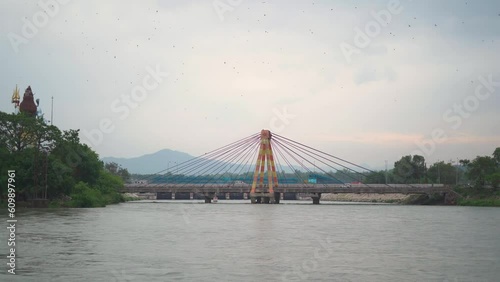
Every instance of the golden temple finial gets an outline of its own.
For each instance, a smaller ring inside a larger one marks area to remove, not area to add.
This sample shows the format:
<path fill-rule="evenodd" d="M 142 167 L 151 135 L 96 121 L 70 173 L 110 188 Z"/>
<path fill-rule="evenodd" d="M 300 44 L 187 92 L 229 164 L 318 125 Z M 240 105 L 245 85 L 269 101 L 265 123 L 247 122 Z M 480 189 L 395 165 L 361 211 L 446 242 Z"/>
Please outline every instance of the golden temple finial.
<path fill-rule="evenodd" d="M 13 92 L 12 99 L 12 103 L 16 104 L 15 105 L 15 108 L 18 108 L 19 106 L 20 99 L 19 90 L 16 84 L 16 87 Z"/>

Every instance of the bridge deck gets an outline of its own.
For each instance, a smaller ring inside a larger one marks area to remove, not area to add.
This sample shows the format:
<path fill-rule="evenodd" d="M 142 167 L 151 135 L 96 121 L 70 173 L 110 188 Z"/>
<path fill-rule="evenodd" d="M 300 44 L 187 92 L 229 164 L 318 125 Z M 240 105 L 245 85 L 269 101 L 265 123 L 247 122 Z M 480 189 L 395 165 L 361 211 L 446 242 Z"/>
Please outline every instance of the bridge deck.
<path fill-rule="evenodd" d="M 450 188 L 441 184 L 436 185 L 426 184 L 355 184 L 348 185 L 336 184 L 283 184 L 274 188 L 275 192 L 286 193 L 367 193 L 384 194 L 391 193 L 414 194 L 422 194 L 445 193 L 450 191 Z M 246 193 L 250 192 L 251 184 L 177 184 L 161 183 L 163 184 L 126 184 L 122 191 L 125 193 L 142 193 L 171 192 L 175 193 L 182 192 L 205 193 Z"/>

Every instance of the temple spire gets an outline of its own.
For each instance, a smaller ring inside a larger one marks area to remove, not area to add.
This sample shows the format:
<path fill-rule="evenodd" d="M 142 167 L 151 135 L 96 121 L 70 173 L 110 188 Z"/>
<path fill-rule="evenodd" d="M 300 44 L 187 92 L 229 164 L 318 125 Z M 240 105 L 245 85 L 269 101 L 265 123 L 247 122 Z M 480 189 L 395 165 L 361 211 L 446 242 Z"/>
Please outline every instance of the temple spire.
<path fill-rule="evenodd" d="M 20 111 L 26 113 L 30 115 L 35 116 L 37 111 L 37 107 L 34 100 L 34 95 L 30 86 L 29 85 L 25 92 L 23 97 L 23 101 L 20 104 Z"/>
<path fill-rule="evenodd" d="M 19 90 L 17 84 L 16 87 L 13 92 L 11 103 L 13 103 L 15 108 L 16 113 L 17 112 L 19 107 L 20 99 Z"/>

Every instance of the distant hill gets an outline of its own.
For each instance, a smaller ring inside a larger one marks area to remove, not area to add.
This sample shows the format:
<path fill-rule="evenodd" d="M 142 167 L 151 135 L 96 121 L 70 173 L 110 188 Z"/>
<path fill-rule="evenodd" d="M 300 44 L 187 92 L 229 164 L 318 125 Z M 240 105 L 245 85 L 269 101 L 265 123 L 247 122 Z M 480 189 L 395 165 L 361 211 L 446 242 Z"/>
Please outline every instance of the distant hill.
<path fill-rule="evenodd" d="M 173 173 L 177 173 L 174 168 L 176 164 L 180 164 L 196 157 L 194 157 L 186 153 L 167 149 L 163 149 L 155 153 L 133 158 L 124 158 L 106 157 L 101 159 L 106 163 L 114 162 L 127 169 L 130 173 L 141 174 L 153 174 L 170 168 Z M 254 162 L 242 165 L 233 165 L 219 159 L 206 162 L 205 161 L 203 166 L 198 166 L 199 171 L 203 171 L 203 174 L 207 174 L 225 172 L 238 173 L 253 172 L 255 167 L 255 160 Z M 303 170 L 302 166 L 296 165 L 291 166 L 284 165 L 281 167 L 276 167 L 279 173 L 282 169 L 289 174 L 295 170 Z M 181 175 L 186 170 L 181 169 Z M 331 168 L 326 168 L 326 171 L 331 171 Z M 362 171 L 358 168 L 353 168 L 357 171 Z M 368 168 L 369 166 L 365 164 L 362 165 Z M 316 170 L 309 166 L 312 171 Z M 336 166 L 340 169 L 343 168 Z"/>
<path fill-rule="evenodd" d="M 139 157 L 131 158 L 125 158 L 105 157 L 101 159 L 106 163 L 114 162 L 120 165 L 125 168 L 131 173 L 144 174 L 148 174 L 155 173 L 168 168 L 169 167 L 174 167 L 176 163 L 178 164 L 194 158 L 194 157 L 186 153 L 167 149 L 164 149 L 152 154 L 147 154 Z"/>

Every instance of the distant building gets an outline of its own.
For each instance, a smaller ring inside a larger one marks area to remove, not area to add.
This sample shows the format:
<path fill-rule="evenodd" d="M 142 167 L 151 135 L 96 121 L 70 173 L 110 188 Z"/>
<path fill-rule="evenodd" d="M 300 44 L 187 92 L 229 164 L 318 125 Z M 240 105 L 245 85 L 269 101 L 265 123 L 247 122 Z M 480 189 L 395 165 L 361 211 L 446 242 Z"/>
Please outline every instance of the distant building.
<path fill-rule="evenodd" d="M 29 85 L 24 94 L 23 99 L 19 106 L 21 112 L 26 113 L 30 115 L 35 116 L 37 112 L 37 106 L 35 103 L 34 99 L 34 95 L 32 91 L 30 86 Z"/>
<path fill-rule="evenodd" d="M 310 174 L 308 178 L 308 183 L 315 184 L 338 184 L 343 183 L 337 179 L 333 178 L 332 176 L 319 174 L 315 173 L 317 174 Z"/>

